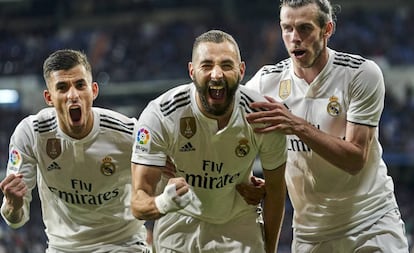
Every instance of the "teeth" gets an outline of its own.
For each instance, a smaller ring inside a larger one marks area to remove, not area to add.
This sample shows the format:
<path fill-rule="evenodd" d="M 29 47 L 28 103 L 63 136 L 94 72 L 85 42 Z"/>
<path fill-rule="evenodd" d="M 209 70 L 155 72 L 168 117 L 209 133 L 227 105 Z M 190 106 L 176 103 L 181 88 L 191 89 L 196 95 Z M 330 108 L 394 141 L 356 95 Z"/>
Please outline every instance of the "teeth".
<path fill-rule="evenodd" d="M 217 89 L 216 92 L 216 96 L 219 96 L 220 91 Z"/>

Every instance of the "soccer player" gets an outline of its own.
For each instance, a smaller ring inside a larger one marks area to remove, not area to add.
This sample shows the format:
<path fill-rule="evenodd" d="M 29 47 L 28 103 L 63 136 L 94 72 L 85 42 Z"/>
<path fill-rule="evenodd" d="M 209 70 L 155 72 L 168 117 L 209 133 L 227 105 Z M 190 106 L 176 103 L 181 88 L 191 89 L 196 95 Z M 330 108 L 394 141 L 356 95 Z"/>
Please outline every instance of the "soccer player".
<path fill-rule="evenodd" d="M 149 103 L 139 118 L 137 138 L 133 148 L 132 161 L 133 189 L 132 204 L 133 214 L 140 219 L 156 219 L 154 230 L 154 243 L 156 253 L 175 252 L 200 252 L 253 253 L 274 252 L 276 247 L 284 211 L 284 203 L 286 196 L 284 173 L 286 154 L 286 139 L 284 135 L 277 133 L 264 134 L 254 133 L 252 127 L 245 119 L 246 113 L 251 112 L 250 103 L 256 101 L 267 101 L 256 92 L 239 85 L 245 73 L 245 64 L 241 59 L 239 48 L 232 36 L 222 31 L 212 30 L 197 37 L 193 45 L 192 60 L 188 65 L 189 74 L 193 82 L 173 88 Z M 260 226 L 257 222 L 256 206 L 247 204 L 235 188 L 241 182 L 248 182 L 252 171 L 252 165 L 258 155 L 260 157 L 268 190 L 264 200 L 264 239 Z M 156 195 L 156 188 L 168 156 L 175 163 L 176 177 L 170 178 L 162 193 Z"/>
<path fill-rule="evenodd" d="M 135 219 L 130 210 L 131 186 L 130 159 L 136 120 L 110 110 L 92 107 L 93 101 L 98 95 L 98 84 L 92 80 L 92 69 L 86 57 L 82 52 L 71 50 L 58 50 L 50 55 L 44 62 L 43 70 L 47 88 L 44 92 L 44 99 L 50 107 L 42 110 L 35 115 L 28 116 L 19 123 L 11 137 L 7 175 L 0 185 L 4 198 L 1 209 L 1 214 L 8 225 L 14 228 L 22 227 L 30 218 L 31 193 L 37 182 L 42 208 L 42 215 L 48 240 L 48 253 L 75 252 L 150 252 L 145 244 L 145 231 L 142 221 Z"/>
<path fill-rule="evenodd" d="M 384 82 L 381 70 L 373 61 L 360 56 L 336 51 L 327 47 L 328 41 L 335 29 L 335 18 L 331 3 L 327 0 L 282 0 L 280 7 L 280 25 L 285 46 L 290 57 L 274 65 L 264 66 L 245 86 L 268 96 L 270 102 L 252 103 L 253 108 L 266 108 L 267 110 L 250 114 L 247 118 L 251 123 L 259 123 L 267 125 L 255 130 L 260 133 L 276 131 L 287 135 L 288 160 L 286 167 L 286 182 L 290 198 L 294 207 L 292 252 L 312 252 L 317 253 L 336 252 L 340 253 L 355 252 L 379 252 L 408 253 L 408 247 L 404 226 L 394 194 L 394 186 L 391 177 L 387 175 L 387 168 L 382 158 L 382 149 L 378 139 L 378 126 L 384 103 Z"/>

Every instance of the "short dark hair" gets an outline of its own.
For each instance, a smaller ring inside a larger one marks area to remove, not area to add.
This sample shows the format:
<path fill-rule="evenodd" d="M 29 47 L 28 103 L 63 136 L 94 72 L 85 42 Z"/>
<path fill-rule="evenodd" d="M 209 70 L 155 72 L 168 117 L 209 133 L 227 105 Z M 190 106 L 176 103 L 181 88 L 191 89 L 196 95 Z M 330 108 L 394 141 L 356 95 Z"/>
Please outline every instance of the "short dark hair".
<path fill-rule="evenodd" d="M 75 50 L 69 49 L 62 49 L 56 51 L 49 55 L 49 57 L 44 61 L 43 68 L 43 75 L 46 81 L 50 76 L 51 72 L 61 70 L 68 70 L 80 64 L 84 66 L 86 70 L 92 74 L 92 69 L 90 64 L 88 61 L 87 57 L 83 52 Z"/>
<path fill-rule="evenodd" d="M 200 44 L 206 42 L 221 43 L 227 41 L 234 45 L 240 60 L 241 60 L 240 50 L 238 45 L 234 38 L 229 34 L 220 30 L 209 30 L 196 38 L 193 45 L 192 54 L 194 57 L 195 51 L 199 45 Z"/>
<path fill-rule="evenodd" d="M 293 7 L 291 8 L 296 8 L 304 6 L 311 4 L 315 4 L 318 6 L 319 10 L 319 14 L 318 21 L 321 28 L 325 26 L 327 22 L 332 21 L 334 25 L 334 30 L 336 26 L 336 15 L 340 10 L 340 5 L 338 5 L 332 6 L 332 5 L 329 0 L 280 0 L 280 8 L 284 6 Z"/>

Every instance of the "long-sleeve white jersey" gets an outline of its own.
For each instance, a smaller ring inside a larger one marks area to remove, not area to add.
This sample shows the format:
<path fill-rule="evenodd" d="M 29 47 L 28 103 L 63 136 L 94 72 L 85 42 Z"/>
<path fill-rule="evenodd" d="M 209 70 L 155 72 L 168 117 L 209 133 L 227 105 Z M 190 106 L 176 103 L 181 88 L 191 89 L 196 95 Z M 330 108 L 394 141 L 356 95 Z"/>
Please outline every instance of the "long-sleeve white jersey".
<path fill-rule="evenodd" d="M 130 161 L 136 120 L 106 109 L 98 108 L 93 108 L 94 118 L 93 128 L 89 135 L 80 140 L 73 139 L 60 131 L 54 107 L 41 110 L 38 114 L 29 116 L 22 120 L 11 137 L 7 173 L 21 173 L 29 190 L 24 199 L 24 218 L 19 224 L 12 224 L 3 217 L 10 226 L 16 228 L 21 226 L 28 221 L 33 189 L 37 184 L 41 202 L 42 214 L 49 246 L 55 249 L 67 252 L 92 252 L 103 245 L 125 243 L 130 242 L 137 238 L 137 234 L 143 229 L 143 222 L 134 218 L 130 210 L 131 182 Z"/>
<path fill-rule="evenodd" d="M 295 135 L 288 136 L 287 144 L 288 150 L 288 161 L 286 167 L 286 179 L 288 190 L 294 209 L 294 216 L 293 225 L 299 238 L 309 241 L 322 241 L 353 233 L 372 224 L 390 210 L 397 207 L 394 195 L 394 187 L 392 179 L 387 175 L 387 168 L 382 158 L 382 148 L 378 139 L 378 125 L 383 108 L 385 88 L 381 70 L 374 62 L 355 55 L 337 52 L 329 49 L 329 59 L 326 66 L 310 85 L 294 74 L 291 60 L 287 59 L 275 65 L 263 66 L 246 85 L 249 88 L 272 97 L 288 106 L 293 114 L 303 118 L 320 130 L 329 134 L 344 139 L 347 121 L 369 126 L 376 127 L 376 132 L 369 149 L 367 162 L 359 174 L 351 175 L 336 167 L 314 152 Z"/>
<path fill-rule="evenodd" d="M 253 127 L 245 119 L 245 114 L 252 111 L 248 104 L 254 101 L 264 101 L 264 97 L 255 92 L 240 86 L 235 95 L 235 105 L 230 119 L 226 127 L 219 131 L 217 121 L 204 116 L 197 106 L 195 98 L 196 92 L 195 85 L 191 83 L 173 88 L 149 103 L 138 120 L 138 132 L 133 150 L 132 162 L 148 165 L 164 166 L 167 155 L 175 161 L 177 172 L 177 177 L 184 177 L 201 202 L 201 214 L 191 211 L 197 208 L 191 207 L 178 211 L 185 215 L 189 215 L 214 224 L 222 224 L 249 212 L 254 211 L 255 207 L 247 204 L 236 190 L 236 184 L 249 181 L 255 159 L 258 156 L 264 169 L 272 170 L 277 168 L 286 161 L 286 136 L 277 133 L 265 134 L 258 134 L 253 132 Z"/>

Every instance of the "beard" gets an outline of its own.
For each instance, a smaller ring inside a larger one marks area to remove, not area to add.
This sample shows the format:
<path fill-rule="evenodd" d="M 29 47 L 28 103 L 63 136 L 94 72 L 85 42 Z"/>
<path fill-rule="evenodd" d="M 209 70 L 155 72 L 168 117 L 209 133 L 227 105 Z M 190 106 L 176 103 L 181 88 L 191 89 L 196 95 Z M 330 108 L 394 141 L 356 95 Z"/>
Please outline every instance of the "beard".
<path fill-rule="evenodd" d="M 232 109 L 232 105 L 234 100 L 234 97 L 239 85 L 241 79 L 238 75 L 237 81 L 231 85 L 225 80 L 214 81 L 210 81 L 204 85 L 200 85 L 200 84 L 195 77 L 193 82 L 194 82 L 197 91 L 205 113 L 216 116 L 223 116 L 227 111 Z M 220 104 L 209 104 L 208 100 L 209 94 L 209 86 L 222 86 L 226 90 L 225 97 L 225 102 Z"/>

